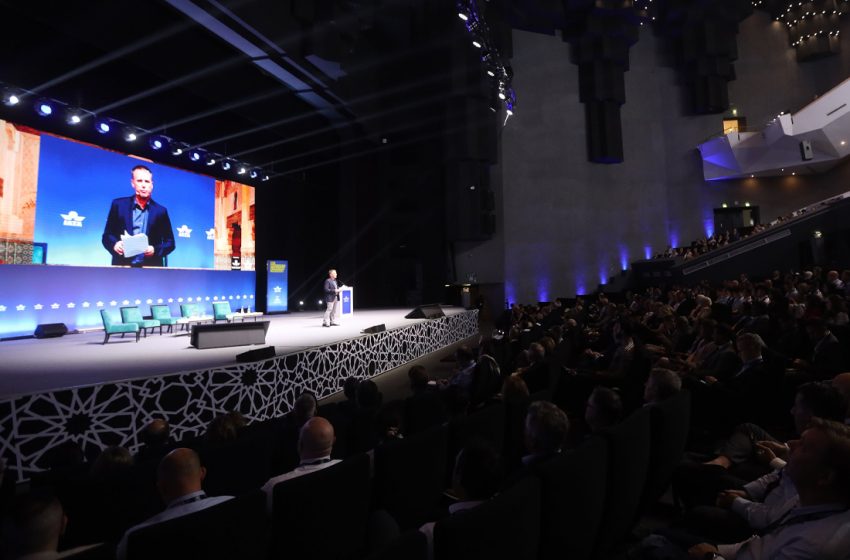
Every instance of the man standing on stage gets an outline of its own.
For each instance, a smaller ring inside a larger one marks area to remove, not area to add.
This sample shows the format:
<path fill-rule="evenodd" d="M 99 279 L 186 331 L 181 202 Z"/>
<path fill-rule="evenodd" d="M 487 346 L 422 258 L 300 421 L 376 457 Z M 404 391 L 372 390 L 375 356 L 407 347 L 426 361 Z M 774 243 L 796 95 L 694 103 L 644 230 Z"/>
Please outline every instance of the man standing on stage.
<path fill-rule="evenodd" d="M 326 308 L 323 319 L 323 327 L 338 326 L 337 319 L 339 314 L 340 296 L 339 298 L 340 290 L 336 280 L 338 272 L 334 269 L 329 269 L 329 277 L 325 280 L 324 285 Z"/>

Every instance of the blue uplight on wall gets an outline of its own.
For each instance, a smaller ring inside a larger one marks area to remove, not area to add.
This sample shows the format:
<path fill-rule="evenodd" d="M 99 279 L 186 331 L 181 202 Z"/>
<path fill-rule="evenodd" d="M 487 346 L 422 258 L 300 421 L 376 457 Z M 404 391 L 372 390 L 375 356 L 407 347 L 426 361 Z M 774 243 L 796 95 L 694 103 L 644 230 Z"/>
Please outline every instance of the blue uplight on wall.
<path fill-rule="evenodd" d="M 582 296 L 586 295 L 586 291 L 585 282 L 583 275 L 576 275 L 576 296 Z"/>
<path fill-rule="evenodd" d="M 652 250 L 651 246 L 648 245 L 644 247 L 644 249 L 645 259 L 649 260 L 652 256 Z"/>
<path fill-rule="evenodd" d="M 549 301 L 549 295 L 550 283 L 548 278 L 543 277 L 537 279 L 537 296 L 539 302 L 545 302 Z"/>
<path fill-rule="evenodd" d="M 514 283 L 506 280 L 505 285 L 505 296 L 508 308 L 516 302 L 516 293 Z"/>
<path fill-rule="evenodd" d="M 678 235 L 676 232 L 670 232 L 669 237 L 669 241 L 670 247 L 671 247 L 675 248 L 679 246 L 679 242 Z"/>
<path fill-rule="evenodd" d="M 602 286 L 603 285 L 607 284 L 608 276 L 607 271 L 603 268 L 601 268 L 599 272 L 599 282 Z"/>
<path fill-rule="evenodd" d="M 703 222 L 706 237 L 712 237 L 714 234 L 714 222 L 713 218 L 705 218 Z"/>
<path fill-rule="evenodd" d="M 626 271 L 628 268 L 629 260 L 627 247 L 621 245 L 619 249 L 621 270 Z"/>

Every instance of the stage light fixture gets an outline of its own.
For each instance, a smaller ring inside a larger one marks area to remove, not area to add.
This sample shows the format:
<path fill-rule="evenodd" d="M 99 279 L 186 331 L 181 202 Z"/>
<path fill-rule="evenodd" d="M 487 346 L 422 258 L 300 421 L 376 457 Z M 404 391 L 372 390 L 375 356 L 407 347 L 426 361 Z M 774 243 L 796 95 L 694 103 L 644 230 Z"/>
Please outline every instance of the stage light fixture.
<path fill-rule="evenodd" d="M 264 182 L 269 180 L 270 179 L 269 175 L 265 175 L 262 177 L 262 181 L 264 181 Z"/>
<path fill-rule="evenodd" d="M 83 118 L 83 114 L 80 110 L 76 109 L 67 109 L 65 119 L 67 124 L 72 125 L 76 125 L 81 123 Z"/>
<path fill-rule="evenodd" d="M 468 15 L 462 12 L 459 12 L 458 15 L 459 18 L 464 21 L 468 21 L 469 18 Z"/>
<path fill-rule="evenodd" d="M 249 174 L 250 178 L 255 179 L 259 176 L 259 174 L 258 170 L 254 169 L 252 169 Z"/>
<path fill-rule="evenodd" d="M 238 174 L 243 175 L 247 172 L 247 170 L 244 166 L 240 166 L 237 171 Z"/>
<path fill-rule="evenodd" d="M 197 150 L 192 150 L 190 154 L 190 160 L 196 162 L 200 160 L 201 158 L 201 153 Z"/>
<path fill-rule="evenodd" d="M 97 131 L 102 134 L 106 134 L 111 131 L 111 127 L 110 123 L 106 120 L 100 120 L 96 123 L 95 127 Z"/>
<path fill-rule="evenodd" d="M 480 49 L 481 47 L 482 49 L 482 44 L 477 40 L 473 40 L 472 42 L 473 46 Z"/>
<path fill-rule="evenodd" d="M 154 150 L 160 150 L 167 146 L 168 142 L 166 138 L 162 136 L 157 135 L 150 137 L 149 142 L 150 147 Z"/>
<path fill-rule="evenodd" d="M 505 94 L 503 91 L 499 91 L 498 96 L 500 100 L 505 100 L 506 98 Z"/>
<path fill-rule="evenodd" d="M 221 165 L 223 170 L 227 171 L 231 169 L 232 165 L 232 164 L 229 160 L 225 159 L 226 160 L 223 160 Z"/>
<path fill-rule="evenodd" d="M 488 69 L 487 72 L 488 76 L 493 77 L 495 77 L 495 73 L 492 70 Z"/>
<path fill-rule="evenodd" d="M 21 95 L 15 90 L 7 88 L 3 92 L 2 101 L 4 105 L 9 106 L 14 106 L 19 104 L 21 100 Z"/>
<path fill-rule="evenodd" d="M 173 143 L 171 149 L 171 154 L 174 156 L 181 156 L 188 147 L 185 143 Z"/>
<path fill-rule="evenodd" d="M 131 127 L 125 127 L 122 132 L 122 135 L 125 141 L 130 142 L 135 142 L 138 138 L 138 131 Z"/>
<path fill-rule="evenodd" d="M 49 101 L 41 100 L 36 103 L 36 111 L 40 116 L 45 117 L 51 116 L 53 112 L 53 106 Z"/>
<path fill-rule="evenodd" d="M 207 157 L 205 162 L 207 166 L 211 166 L 215 165 L 217 161 L 215 155 L 211 155 Z"/>

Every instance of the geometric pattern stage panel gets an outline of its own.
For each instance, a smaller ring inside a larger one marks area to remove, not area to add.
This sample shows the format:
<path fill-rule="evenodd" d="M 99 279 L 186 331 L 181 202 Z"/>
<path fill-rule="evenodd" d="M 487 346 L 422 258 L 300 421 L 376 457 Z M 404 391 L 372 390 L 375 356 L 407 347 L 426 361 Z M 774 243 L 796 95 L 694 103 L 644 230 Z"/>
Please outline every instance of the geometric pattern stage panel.
<path fill-rule="evenodd" d="M 0 453 L 7 463 L 8 475 L 24 480 L 45 467 L 45 459 L 52 448 L 67 440 L 78 441 L 88 452 L 112 445 L 124 445 L 134 453 L 140 445 L 136 438 L 138 431 L 153 418 L 166 418 L 171 425 L 172 437 L 177 440 L 201 435 L 215 415 L 238 409 L 250 421 L 260 421 L 287 414 L 302 391 L 309 390 L 320 399 L 338 392 L 346 377 L 370 378 L 478 333 L 478 311 L 471 311 L 310 349 L 260 362 L 33 394 L 0 401 Z"/>

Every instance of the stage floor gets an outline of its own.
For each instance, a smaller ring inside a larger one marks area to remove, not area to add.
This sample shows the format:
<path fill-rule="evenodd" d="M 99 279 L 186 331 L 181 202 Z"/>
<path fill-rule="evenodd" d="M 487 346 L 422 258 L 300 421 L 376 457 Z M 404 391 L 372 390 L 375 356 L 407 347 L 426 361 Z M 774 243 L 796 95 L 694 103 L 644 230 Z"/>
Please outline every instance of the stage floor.
<path fill-rule="evenodd" d="M 25 339 L 0 342 L 0 400 L 16 395 L 108 382 L 112 382 L 236 364 L 235 355 L 260 346 L 245 346 L 199 350 L 189 345 L 189 335 L 186 331 L 172 334 L 152 334 L 136 343 L 133 336 L 123 338 L 113 336 L 106 345 L 102 345 L 103 334 L 102 330 L 49 339 Z M 353 316 L 342 318 L 340 327 L 322 328 L 322 311 L 308 311 L 265 317 L 270 323 L 265 344 L 274 346 L 278 356 L 358 337 L 363 329 L 383 323 L 388 330 L 421 322 L 426 319 L 404 319 L 410 309 L 357 310 Z M 462 308 L 443 307 L 447 316 L 463 312 Z"/>

